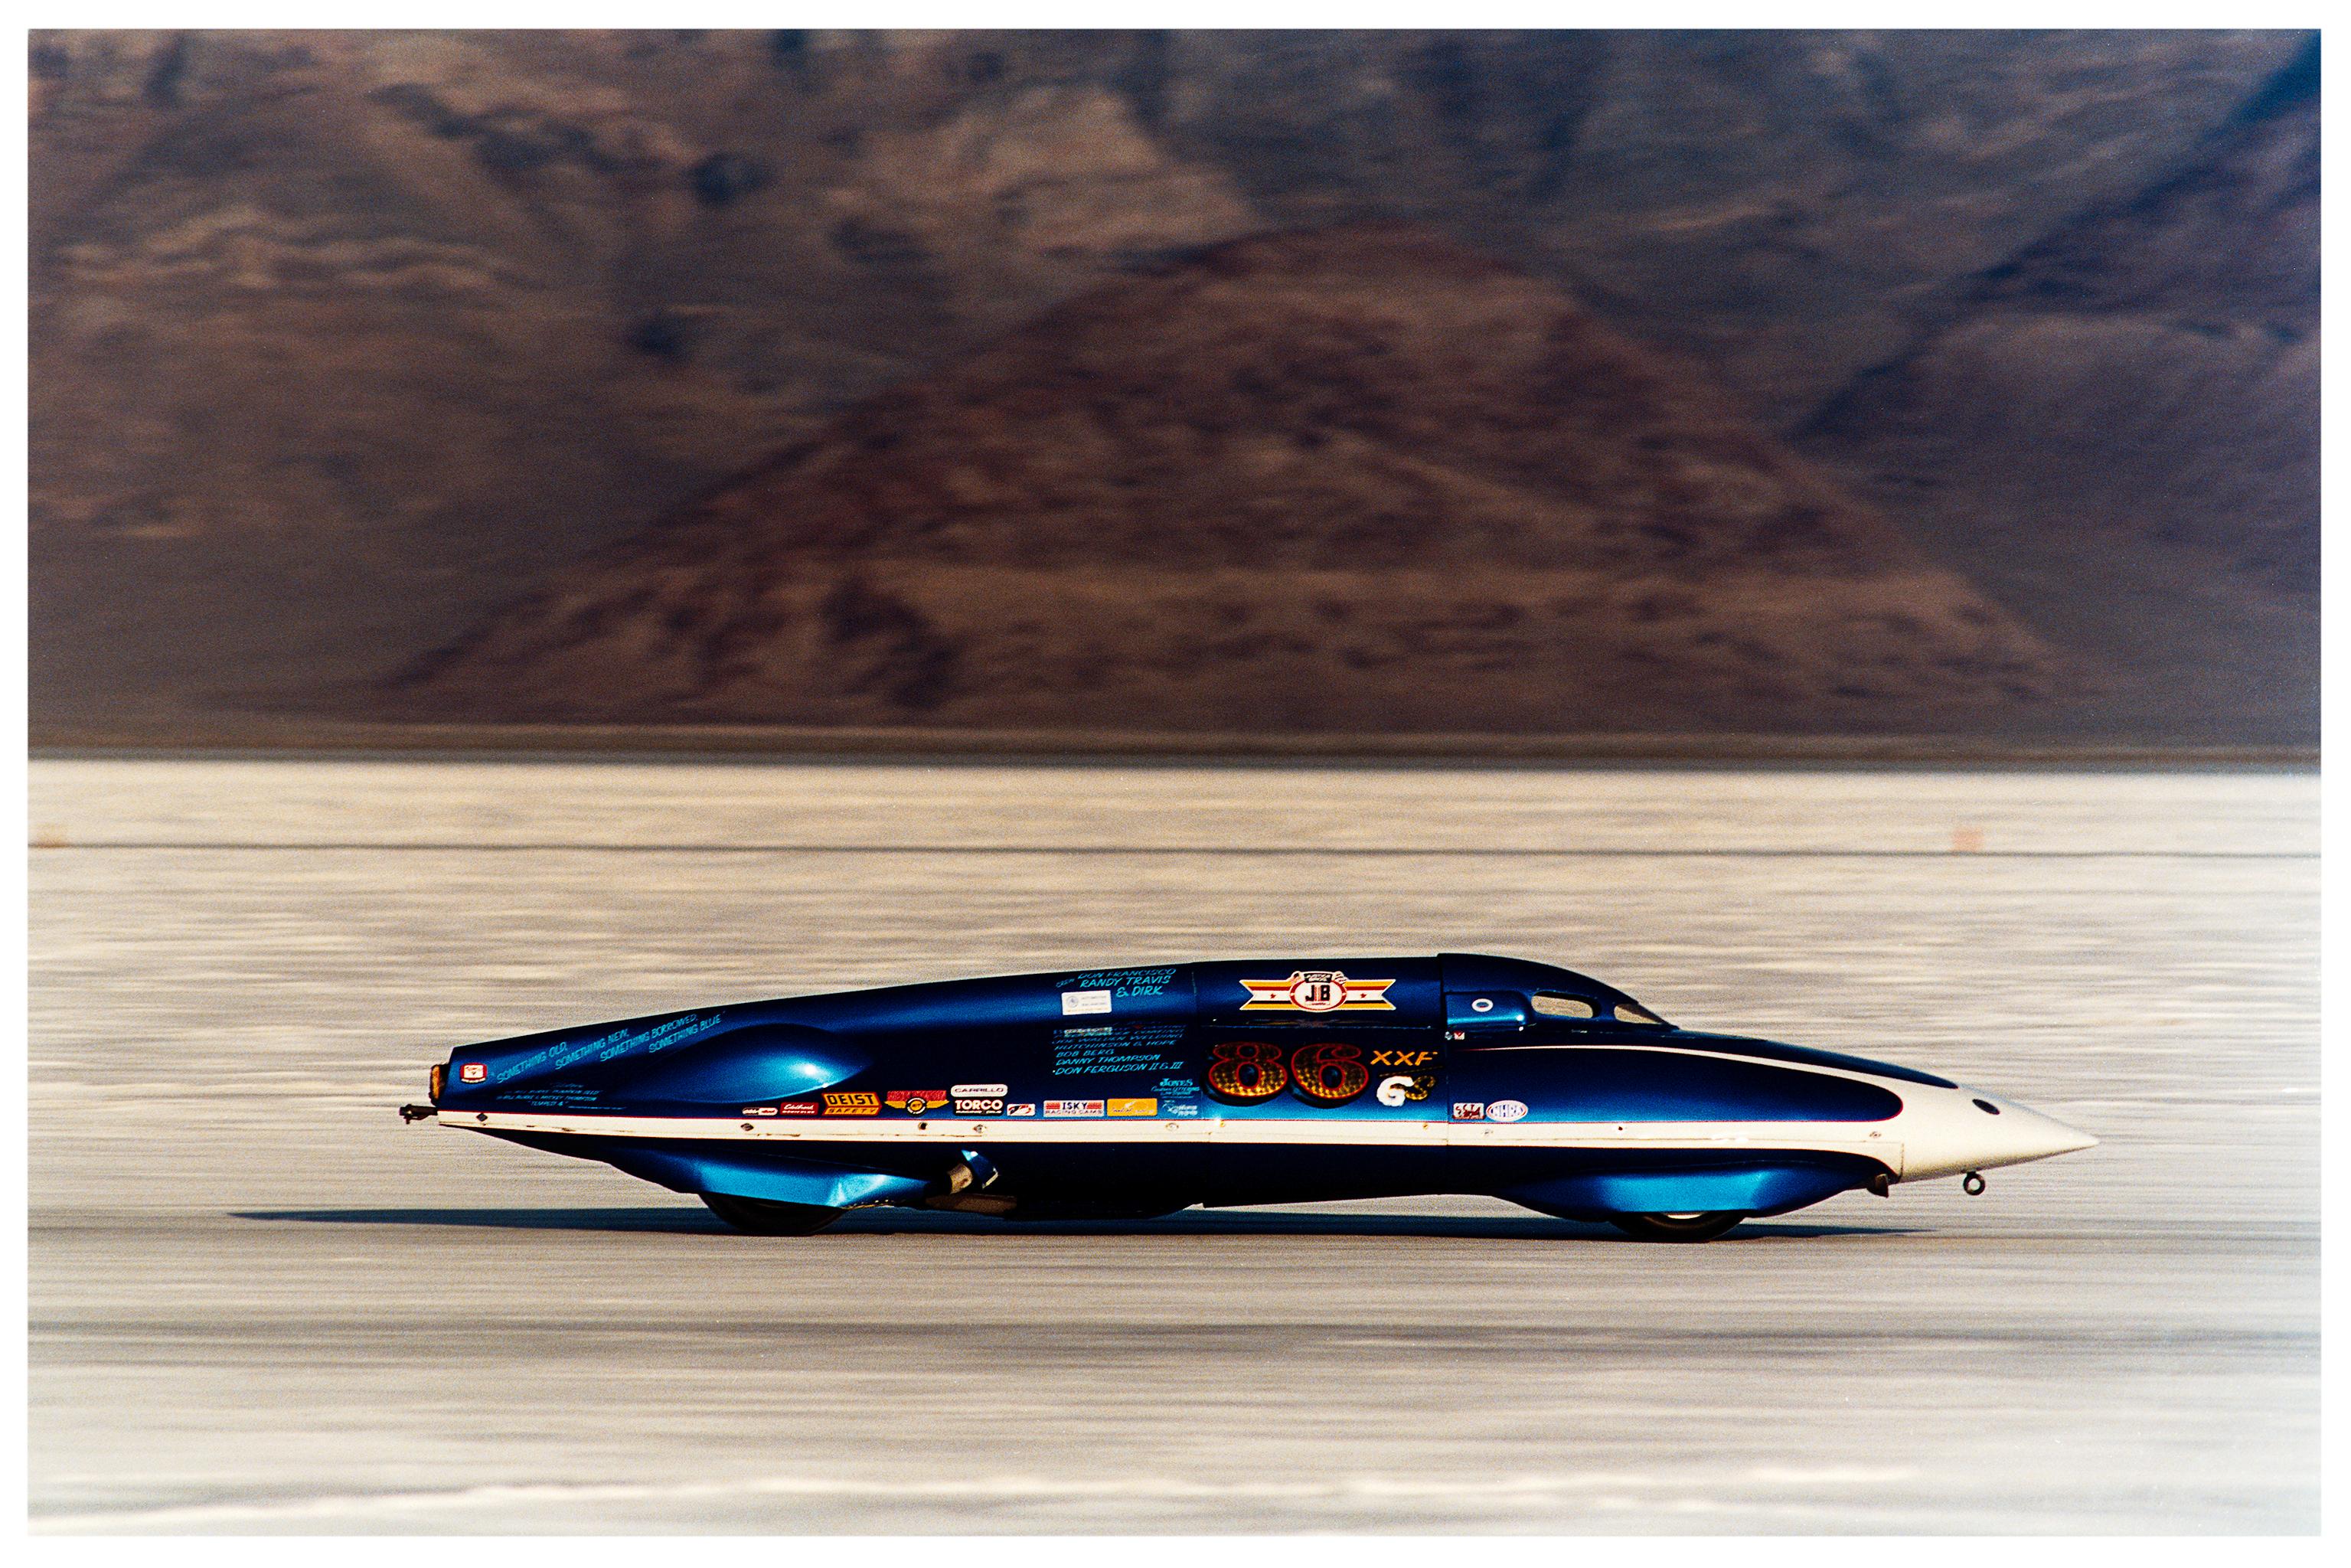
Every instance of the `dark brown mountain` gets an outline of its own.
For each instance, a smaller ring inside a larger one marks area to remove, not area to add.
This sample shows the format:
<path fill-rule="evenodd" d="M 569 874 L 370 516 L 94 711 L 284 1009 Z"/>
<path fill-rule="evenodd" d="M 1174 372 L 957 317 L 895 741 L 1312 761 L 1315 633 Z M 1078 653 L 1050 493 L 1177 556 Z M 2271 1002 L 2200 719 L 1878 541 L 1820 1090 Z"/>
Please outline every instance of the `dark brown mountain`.
<path fill-rule="evenodd" d="M 1970 285 L 1951 319 L 1829 404 L 1801 442 L 1904 519 L 1915 536 L 2037 627 L 2068 643 L 2099 648 L 2130 676 L 2103 709 L 2109 727 L 2283 739 L 2315 737 L 2319 496 L 2319 113 L 2316 46 L 2171 175 L 2126 200 L 2095 205 Z"/>
<path fill-rule="evenodd" d="M 1240 240 L 1069 304 L 940 374 L 890 392 L 635 540 L 601 553 L 413 672 L 397 688 L 403 709 L 493 720 L 716 721 L 1155 731 L 1951 730 L 2025 720 L 2067 681 L 2049 650 L 1679 368 L 1634 345 L 1546 285 L 1415 228 L 1355 225 Z"/>
<path fill-rule="evenodd" d="M 2317 115 L 2309 37 L 2272 32 L 1359 33 L 96 32 L 39 32 L 30 41 L 30 679 L 36 736 L 173 735 L 293 691 L 350 690 L 442 643 L 503 601 L 893 386 L 927 376 L 1075 296 L 1238 235 L 1374 218 L 1418 223 L 1570 292 L 1612 326 L 1697 366 L 1769 434 L 1794 435 L 1928 552 L 2045 637 L 2120 674 L 2101 695 L 2060 698 L 2049 722 L 2077 732 L 2211 740 L 2315 737 L 2308 332 L 2198 298 L 2263 297 L 2315 322 L 2315 237 L 2268 216 L 2265 141 Z"/>

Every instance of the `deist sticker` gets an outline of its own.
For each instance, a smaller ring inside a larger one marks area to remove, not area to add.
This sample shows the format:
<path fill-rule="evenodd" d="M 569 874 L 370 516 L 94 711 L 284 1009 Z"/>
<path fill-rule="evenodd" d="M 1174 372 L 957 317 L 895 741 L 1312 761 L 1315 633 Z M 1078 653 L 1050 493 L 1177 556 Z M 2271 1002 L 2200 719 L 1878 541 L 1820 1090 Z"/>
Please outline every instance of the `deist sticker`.
<path fill-rule="evenodd" d="M 1061 1011 L 1066 1016 L 1096 1015 L 1112 1013 L 1113 992 L 1104 989 L 1069 991 L 1061 994 Z"/>
<path fill-rule="evenodd" d="M 1490 1103 L 1487 1110 L 1488 1119 L 1494 1122 L 1511 1123 L 1526 1118 L 1529 1108 L 1522 1103 L 1513 1100 L 1504 1100 Z"/>
<path fill-rule="evenodd" d="M 1002 1097 L 1008 1093 L 1008 1085 L 999 1082 L 990 1083 L 959 1083 L 950 1086 L 949 1094 L 957 1099 L 971 1097 Z"/>
<path fill-rule="evenodd" d="M 1048 1118 L 1070 1118 L 1100 1117 L 1104 1115 L 1104 1102 L 1101 1100 L 1049 1100 L 1043 1103 L 1043 1115 Z"/>
<path fill-rule="evenodd" d="M 880 1095 L 870 1092 L 827 1092 L 822 1096 L 826 1115 L 875 1116 L 880 1112 Z"/>
<path fill-rule="evenodd" d="M 464 1082 L 485 1082 L 486 1075 L 486 1064 L 478 1062 L 468 1062 L 461 1065 L 459 1071 L 459 1080 Z"/>

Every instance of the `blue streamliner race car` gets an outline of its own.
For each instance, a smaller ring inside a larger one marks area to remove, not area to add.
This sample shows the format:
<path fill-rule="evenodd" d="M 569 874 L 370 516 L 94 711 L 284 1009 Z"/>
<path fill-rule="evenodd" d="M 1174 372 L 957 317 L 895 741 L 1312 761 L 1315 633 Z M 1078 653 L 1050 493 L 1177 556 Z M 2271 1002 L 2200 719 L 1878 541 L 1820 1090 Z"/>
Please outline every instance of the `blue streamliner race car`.
<path fill-rule="evenodd" d="M 1796 1210 L 1844 1191 L 1963 1174 L 1975 1192 L 1983 1169 L 2092 1147 L 2096 1140 L 2020 1105 L 1925 1072 L 1848 1055 L 1673 1027 L 1612 987 L 1564 968 L 1505 957 L 1449 955 L 1209 963 L 965 980 L 755 1002 L 542 1033 L 459 1049 L 431 1072 L 431 1103 L 402 1113 L 588 1160 L 702 1198 L 726 1222 L 759 1235 L 809 1235 L 852 1207 L 895 1204 L 1031 1218 L 1147 1218 L 1184 1208 L 1447 1193 L 1491 1195 L 1552 1216 L 1610 1222 L 1639 1238 L 1702 1241 L 1749 1218 Z"/>

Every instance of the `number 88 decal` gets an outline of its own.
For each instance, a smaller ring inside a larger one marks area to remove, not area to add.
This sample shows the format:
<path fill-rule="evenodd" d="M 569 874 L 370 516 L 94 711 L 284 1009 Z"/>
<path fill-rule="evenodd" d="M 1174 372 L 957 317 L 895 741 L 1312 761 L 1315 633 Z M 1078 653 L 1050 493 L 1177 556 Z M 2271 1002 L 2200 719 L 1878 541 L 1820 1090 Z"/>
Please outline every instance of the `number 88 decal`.
<path fill-rule="evenodd" d="M 1281 1046 L 1263 1040 L 1218 1040 L 1213 1045 L 1206 1075 L 1207 1089 L 1218 1099 L 1241 1105 L 1265 1103 L 1290 1087 L 1311 1104 L 1326 1107 L 1343 1105 L 1359 1095 L 1369 1086 L 1370 1075 L 1360 1047 L 1342 1041 L 1318 1041 L 1303 1045 L 1286 1054 Z"/>
<path fill-rule="evenodd" d="M 1343 1104 L 1361 1094 L 1369 1084 L 1370 1075 L 1358 1046 L 1340 1041 L 1325 1041 L 1301 1047 L 1291 1056 L 1290 1066 L 1297 1094 L 1312 1103 L 1327 1107 Z"/>
<path fill-rule="evenodd" d="M 1248 1040 L 1218 1040 L 1214 1043 L 1205 1080 L 1211 1093 L 1219 1099 L 1240 1104 L 1256 1104 L 1270 1099 L 1288 1086 L 1289 1077 L 1281 1047 L 1266 1042 Z"/>

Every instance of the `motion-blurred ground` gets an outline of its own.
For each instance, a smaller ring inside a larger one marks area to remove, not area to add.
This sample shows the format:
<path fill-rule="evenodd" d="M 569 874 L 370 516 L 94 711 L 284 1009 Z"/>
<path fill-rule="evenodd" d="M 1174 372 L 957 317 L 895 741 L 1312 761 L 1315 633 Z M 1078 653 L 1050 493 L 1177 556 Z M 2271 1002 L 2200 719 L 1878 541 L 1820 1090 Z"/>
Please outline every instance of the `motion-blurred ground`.
<path fill-rule="evenodd" d="M 37 762 L 33 779 L 30 1136 L 31 1510 L 46 1531 L 2286 1531 L 2316 1527 L 2318 1347 L 2316 780 L 2305 773 L 555 766 Z M 2011 1093 L 2105 1139 L 2088 1154 L 1995 1173 L 1976 1200 L 1948 1181 L 1844 1197 L 1698 1249 L 1661 1248 L 1463 1198 L 1185 1215 L 1137 1226 L 1041 1226 L 880 1213 L 802 1241 L 726 1234 L 693 1202 L 605 1171 L 393 1117 L 455 1042 L 730 998 L 1105 961 L 1440 948 L 1513 952 L 1591 969 L 1680 1020 L 1894 1059 Z"/>

